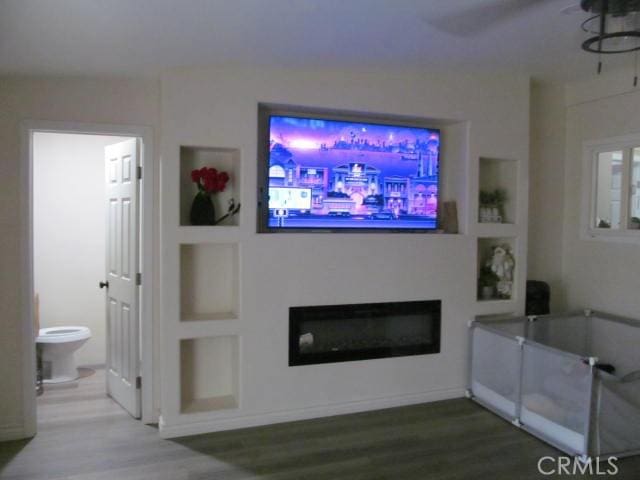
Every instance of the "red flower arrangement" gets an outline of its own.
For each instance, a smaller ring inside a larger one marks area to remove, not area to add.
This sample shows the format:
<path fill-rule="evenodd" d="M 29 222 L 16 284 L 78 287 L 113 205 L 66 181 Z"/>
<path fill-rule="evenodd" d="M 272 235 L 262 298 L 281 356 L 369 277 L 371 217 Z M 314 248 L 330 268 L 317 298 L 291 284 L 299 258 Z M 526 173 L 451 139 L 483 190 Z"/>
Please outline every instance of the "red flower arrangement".
<path fill-rule="evenodd" d="M 230 178 L 228 173 L 214 168 L 202 167 L 204 168 L 191 170 L 191 180 L 197 185 L 198 191 L 191 206 L 190 215 L 190 220 L 192 225 L 216 225 L 222 221 L 237 214 L 240 208 L 240 203 L 236 204 L 233 198 L 229 199 L 228 209 L 223 216 L 216 218 L 215 208 L 212 200 L 212 196 L 217 193 L 224 191 Z"/>
<path fill-rule="evenodd" d="M 199 192 L 209 195 L 215 193 L 224 191 L 230 178 L 227 172 L 220 172 L 214 168 L 204 167 L 200 169 L 196 169 L 191 172 L 191 178 L 193 182 L 197 184 Z"/>

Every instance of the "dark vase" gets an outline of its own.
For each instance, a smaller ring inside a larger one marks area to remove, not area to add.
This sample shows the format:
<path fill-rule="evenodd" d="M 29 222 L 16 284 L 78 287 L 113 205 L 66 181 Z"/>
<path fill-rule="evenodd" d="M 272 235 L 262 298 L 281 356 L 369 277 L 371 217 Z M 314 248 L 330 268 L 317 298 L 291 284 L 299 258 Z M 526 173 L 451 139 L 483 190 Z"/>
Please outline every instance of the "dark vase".
<path fill-rule="evenodd" d="M 215 225 L 215 209 L 212 200 L 210 196 L 199 192 L 194 198 L 190 212 L 190 221 L 192 225 Z"/>

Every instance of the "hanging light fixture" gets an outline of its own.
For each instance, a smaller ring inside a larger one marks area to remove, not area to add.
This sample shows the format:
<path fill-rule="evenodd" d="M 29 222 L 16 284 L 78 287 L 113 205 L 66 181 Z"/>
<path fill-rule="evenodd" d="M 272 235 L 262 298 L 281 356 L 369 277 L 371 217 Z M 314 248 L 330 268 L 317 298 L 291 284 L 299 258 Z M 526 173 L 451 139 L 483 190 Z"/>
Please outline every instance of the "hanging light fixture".
<path fill-rule="evenodd" d="M 583 42 L 582 47 L 585 51 L 598 54 L 600 58 L 598 62 L 598 74 L 602 69 L 602 63 L 601 54 L 619 54 L 635 52 L 636 58 L 636 73 L 634 79 L 634 86 L 637 85 L 638 52 L 640 48 L 640 0 L 581 0 L 581 7 L 585 11 L 593 15 L 582 24 L 582 29 L 586 32 L 593 35 Z"/>

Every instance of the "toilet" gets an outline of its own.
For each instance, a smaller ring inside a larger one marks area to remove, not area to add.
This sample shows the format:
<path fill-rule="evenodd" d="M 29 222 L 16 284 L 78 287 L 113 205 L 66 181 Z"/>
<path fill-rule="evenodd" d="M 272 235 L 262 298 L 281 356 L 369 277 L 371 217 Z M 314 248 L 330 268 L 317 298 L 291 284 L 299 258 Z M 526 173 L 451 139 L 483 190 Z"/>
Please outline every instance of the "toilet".
<path fill-rule="evenodd" d="M 41 351 L 43 366 L 43 383 L 56 383 L 69 382 L 77 379 L 78 375 L 74 355 L 75 351 L 81 347 L 91 336 L 91 332 L 89 328 L 80 326 L 63 326 L 59 327 L 43 328 L 39 330 L 39 334 L 36 341 Z"/>

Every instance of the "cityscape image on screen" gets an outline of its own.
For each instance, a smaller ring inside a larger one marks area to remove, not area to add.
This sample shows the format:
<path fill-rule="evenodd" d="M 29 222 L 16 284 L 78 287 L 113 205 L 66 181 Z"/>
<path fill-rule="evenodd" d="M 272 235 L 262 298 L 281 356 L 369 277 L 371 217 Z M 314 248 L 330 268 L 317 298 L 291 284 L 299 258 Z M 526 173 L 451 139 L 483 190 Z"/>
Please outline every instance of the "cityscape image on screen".
<path fill-rule="evenodd" d="M 437 129 L 287 116 L 271 115 L 269 120 L 268 213 L 268 227 L 272 229 L 359 229 L 432 230 L 437 228 L 440 133 Z"/>

